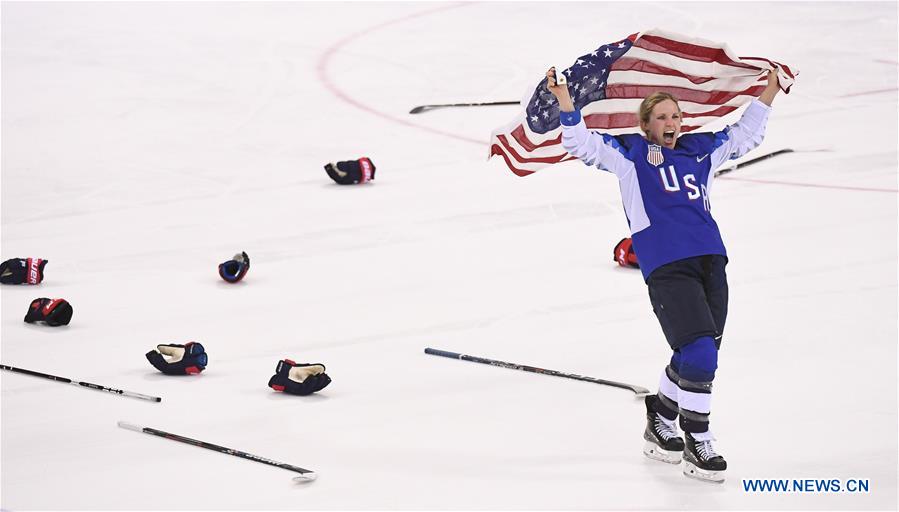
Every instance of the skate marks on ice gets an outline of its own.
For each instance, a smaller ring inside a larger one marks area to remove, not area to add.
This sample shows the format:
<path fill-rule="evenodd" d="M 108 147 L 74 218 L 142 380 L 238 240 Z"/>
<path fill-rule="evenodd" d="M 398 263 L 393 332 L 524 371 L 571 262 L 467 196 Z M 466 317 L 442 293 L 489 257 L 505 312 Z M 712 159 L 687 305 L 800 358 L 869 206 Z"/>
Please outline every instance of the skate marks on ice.
<path fill-rule="evenodd" d="M 442 239 L 447 237 L 473 235 L 512 229 L 531 227 L 535 225 L 621 215 L 618 210 L 598 201 L 576 201 L 487 212 L 466 213 L 416 222 L 398 222 L 392 225 L 388 222 L 347 227 L 338 227 L 292 235 L 283 235 L 257 240 L 261 247 L 275 247 L 282 246 L 292 248 L 268 253 L 266 261 L 275 262 L 342 252 L 379 248 L 400 244 L 408 244 Z"/>

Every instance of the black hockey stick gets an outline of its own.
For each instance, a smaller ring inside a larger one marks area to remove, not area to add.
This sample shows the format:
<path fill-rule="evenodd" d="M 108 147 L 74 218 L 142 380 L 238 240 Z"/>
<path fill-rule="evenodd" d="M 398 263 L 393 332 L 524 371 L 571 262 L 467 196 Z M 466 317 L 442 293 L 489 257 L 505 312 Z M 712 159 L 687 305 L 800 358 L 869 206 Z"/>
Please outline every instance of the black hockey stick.
<path fill-rule="evenodd" d="M 425 353 L 428 354 L 457 359 L 479 363 L 511 369 L 554 376 L 595 383 L 603 385 L 626 389 L 630 390 L 636 394 L 638 398 L 650 394 L 649 390 L 639 386 L 574 374 L 567 373 L 535 367 L 473 356 L 431 348 L 425 348 Z"/>
<path fill-rule="evenodd" d="M 317 476 L 315 472 L 299 467 L 265 458 L 245 452 L 185 437 L 148 427 L 144 427 L 119 420 L 118 426 L 125 429 L 131 430 L 169 439 L 192 445 L 241 458 L 250 460 L 300 473 L 300 476 L 294 477 L 293 480 L 298 481 L 313 481 Z"/>
<path fill-rule="evenodd" d="M 714 175 L 716 178 L 720 176 L 751 165 L 771 158 L 782 154 L 795 152 L 794 150 L 789 148 L 784 148 L 745 161 L 740 163 L 734 164 L 726 168 L 717 170 Z"/>
<path fill-rule="evenodd" d="M 56 381 L 108 392 L 118 395 L 156 402 L 160 402 L 162 397 L 151 396 L 129 391 L 111 388 L 87 382 L 75 381 L 71 379 L 20 368 L 0 364 L 1 369 Z"/>
<path fill-rule="evenodd" d="M 484 106 L 507 105 L 520 105 L 520 101 L 500 101 L 496 102 L 467 103 L 445 104 L 424 105 L 417 106 L 410 110 L 408 114 L 416 114 L 440 108 L 453 107 L 469 107 Z"/>

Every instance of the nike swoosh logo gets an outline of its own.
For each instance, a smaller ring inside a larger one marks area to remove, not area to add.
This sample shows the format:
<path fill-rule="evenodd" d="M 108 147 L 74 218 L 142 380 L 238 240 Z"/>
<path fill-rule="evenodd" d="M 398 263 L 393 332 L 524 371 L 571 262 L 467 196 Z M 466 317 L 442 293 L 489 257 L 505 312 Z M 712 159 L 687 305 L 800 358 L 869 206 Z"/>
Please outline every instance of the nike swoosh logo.
<path fill-rule="evenodd" d="M 709 154 L 707 154 L 701 157 L 696 157 L 696 159 L 697 163 L 702 162 L 705 158 L 709 156 Z"/>

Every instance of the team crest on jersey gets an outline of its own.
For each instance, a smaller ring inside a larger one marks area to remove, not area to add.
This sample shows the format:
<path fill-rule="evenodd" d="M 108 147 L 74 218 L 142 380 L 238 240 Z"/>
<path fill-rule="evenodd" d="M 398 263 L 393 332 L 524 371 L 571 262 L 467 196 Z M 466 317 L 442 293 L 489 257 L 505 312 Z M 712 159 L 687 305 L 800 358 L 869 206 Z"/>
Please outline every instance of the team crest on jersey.
<path fill-rule="evenodd" d="M 653 144 L 649 144 L 648 147 L 647 160 L 651 165 L 656 166 L 661 165 L 664 161 L 664 157 L 661 151 L 661 146 Z"/>

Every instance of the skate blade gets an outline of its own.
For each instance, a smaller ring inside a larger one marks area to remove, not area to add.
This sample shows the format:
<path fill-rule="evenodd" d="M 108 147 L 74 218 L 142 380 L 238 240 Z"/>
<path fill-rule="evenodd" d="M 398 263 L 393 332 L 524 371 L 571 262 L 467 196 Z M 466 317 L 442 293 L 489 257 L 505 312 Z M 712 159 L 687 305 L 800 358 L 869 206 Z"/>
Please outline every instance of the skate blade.
<path fill-rule="evenodd" d="M 664 450 L 653 442 L 647 441 L 644 446 L 643 451 L 644 455 L 651 459 L 671 464 L 679 464 L 682 459 L 682 451 L 670 451 Z"/>
<path fill-rule="evenodd" d="M 704 470 L 698 467 L 689 461 L 686 461 L 683 469 L 683 474 L 688 477 L 703 481 L 714 483 L 723 483 L 725 480 L 725 470 L 721 471 Z"/>

